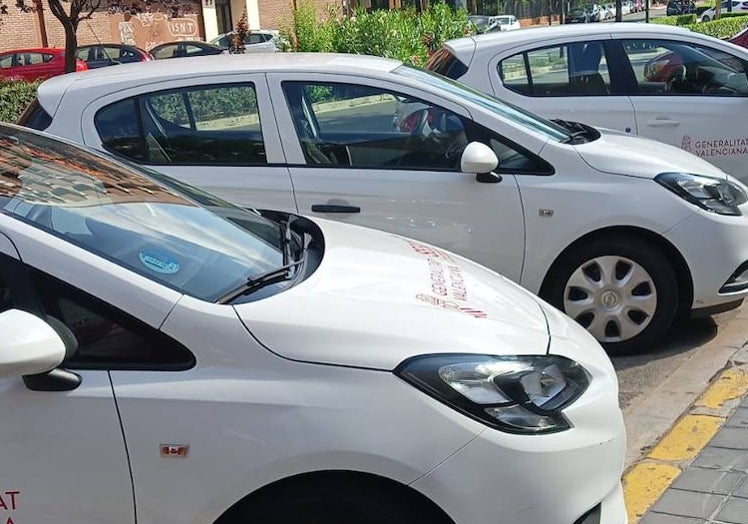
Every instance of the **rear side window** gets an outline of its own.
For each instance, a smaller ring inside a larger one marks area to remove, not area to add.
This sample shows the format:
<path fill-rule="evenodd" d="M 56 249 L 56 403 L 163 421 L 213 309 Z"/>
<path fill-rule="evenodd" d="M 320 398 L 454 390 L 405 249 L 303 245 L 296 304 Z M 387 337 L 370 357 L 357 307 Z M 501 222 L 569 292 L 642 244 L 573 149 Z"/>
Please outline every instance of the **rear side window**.
<path fill-rule="evenodd" d="M 458 59 L 446 48 L 442 48 L 433 54 L 427 63 L 426 68 L 432 71 L 454 80 L 458 79 L 467 73 L 468 67 Z"/>
<path fill-rule="evenodd" d="M 262 165 L 267 163 L 254 85 L 247 83 L 216 86 L 206 86 L 157 92 L 117 102 L 100 110 L 95 117 L 95 126 L 106 149 L 143 163 L 165 165 Z"/>
<path fill-rule="evenodd" d="M 540 97 L 585 96 L 603 96 L 611 94 L 611 81 L 603 43 L 597 41 L 566 44 L 538 49 L 518 54 L 502 61 L 499 65 L 499 75 L 507 89 L 529 96 Z"/>

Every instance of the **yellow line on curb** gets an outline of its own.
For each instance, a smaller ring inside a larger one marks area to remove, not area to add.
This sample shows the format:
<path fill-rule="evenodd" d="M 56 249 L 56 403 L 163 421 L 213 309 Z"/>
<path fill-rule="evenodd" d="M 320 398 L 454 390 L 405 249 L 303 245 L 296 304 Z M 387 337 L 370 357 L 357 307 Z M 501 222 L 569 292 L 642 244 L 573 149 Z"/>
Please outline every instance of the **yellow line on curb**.
<path fill-rule="evenodd" d="M 623 477 L 623 487 L 629 524 L 635 524 L 660 497 L 681 473 L 682 462 L 688 463 L 703 449 L 718 431 L 727 418 L 721 415 L 693 414 L 694 409 L 712 409 L 717 410 L 724 407 L 728 401 L 742 397 L 748 392 L 748 370 L 737 368 L 724 369 L 720 374 L 701 395 L 689 410 L 662 438 L 646 457 L 633 465 Z"/>
<path fill-rule="evenodd" d="M 738 368 L 731 368 L 724 371 L 720 376 L 702 395 L 696 402 L 695 406 L 717 409 L 721 408 L 726 401 L 742 397 L 748 390 L 748 372 Z"/>
<path fill-rule="evenodd" d="M 624 476 L 623 481 L 627 514 L 630 524 L 635 523 L 664 492 L 668 488 L 681 472 L 679 468 L 672 465 L 648 462 L 642 462 L 637 464 Z"/>
<path fill-rule="evenodd" d="M 695 458 L 698 453 L 711 439 L 717 432 L 724 420 L 720 417 L 705 415 L 689 415 L 682 417 L 660 441 L 648 456 L 649 458 L 670 461 L 676 461 Z"/>

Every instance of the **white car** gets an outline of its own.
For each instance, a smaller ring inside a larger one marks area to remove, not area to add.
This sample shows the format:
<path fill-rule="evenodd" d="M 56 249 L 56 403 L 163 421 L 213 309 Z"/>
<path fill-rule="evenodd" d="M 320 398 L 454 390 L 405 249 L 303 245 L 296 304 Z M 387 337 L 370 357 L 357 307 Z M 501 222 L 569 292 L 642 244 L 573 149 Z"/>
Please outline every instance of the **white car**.
<path fill-rule="evenodd" d="M 58 77 L 39 86 L 37 104 L 21 122 L 119 155 L 225 197 L 235 203 L 332 218 L 408 236 L 452 250 L 500 272 L 570 314 L 613 351 L 645 351 L 666 332 L 676 315 L 699 314 L 737 307 L 748 292 L 748 223 L 745 187 L 710 164 L 686 152 L 648 140 L 582 126 L 556 124 L 434 74 L 383 58 L 342 55 L 281 54 L 245 56 L 227 55 L 192 61 L 189 69 L 144 63 L 116 68 L 116 74 L 101 71 Z"/>
<path fill-rule="evenodd" d="M 731 0 L 731 8 L 733 13 L 737 13 L 748 14 L 748 0 Z M 715 16 L 715 8 L 711 7 L 701 14 L 700 19 L 703 22 L 710 22 Z M 720 12 L 722 15 L 728 12 L 728 1 L 722 1 L 720 8 Z"/>
<path fill-rule="evenodd" d="M 251 30 L 244 39 L 244 53 L 269 52 L 275 52 L 279 51 L 277 42 L 278 38 L 277 32 L 266 30 Z M 235 32 L 230 32 L 219 35 L 208 42 L 225 50 L 230 50 Z"/>
<path fill-rule="evenodd" d="M 594 339 L 568 318 L 503 277 L 451 253 L 407 238 L 333 222 L 238 208 L 159 175 L 148 175 L 62 142 L 15 127 L 0 124 L 0 392 L 3 523 L 72 524 L 197 524 L 347 522 L 367 524 L 494 524 L 498 518 L 515 524 L 626 523 L 621 483 L 625 438 L 613 365 Z"/>
<path fill-rule="evenodd" d="M 494 18 L 494 22 L 498 27 L 500 31 L 512 31 L 516 30 L 521 29 L 521 25 L 518 19 L 513 15 L 499 15 Z"/>
<path fill-rule="evenodd" d="M 655 139 L 685 149 L 744 181 L 748 181 L 748 136 L 745 125 L 748 114 L 748 49 L 685 29 L 657 24 L 608 24 L 600 26 L 562 26 L 539 28 L 530 32 L 503 33 L 448 41 L 432 58 L 428 68 L 546 117 L 576 121 Z"/>

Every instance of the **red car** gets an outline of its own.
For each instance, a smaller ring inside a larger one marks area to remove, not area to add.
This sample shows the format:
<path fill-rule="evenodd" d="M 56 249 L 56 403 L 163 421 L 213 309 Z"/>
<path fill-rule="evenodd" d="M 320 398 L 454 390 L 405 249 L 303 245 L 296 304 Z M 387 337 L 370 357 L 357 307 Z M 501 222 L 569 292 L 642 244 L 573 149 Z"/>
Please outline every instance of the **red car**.
<path fill-rule="evenodd" d="M 0 80 L 18 80 L 31 81 L 47 79 L 64 73 L 64 49 L 52 48 L 33 48 L 16 50 L 0 53 Z M 76 60 L 76 71 L 88 70 L 87 64 L 81 60 Z"/>
<path fill-rule="evenodd" d="M 742 31 L 729 40 L 730 42 L 743 47 L 748 48 L 748 25 Z"/>

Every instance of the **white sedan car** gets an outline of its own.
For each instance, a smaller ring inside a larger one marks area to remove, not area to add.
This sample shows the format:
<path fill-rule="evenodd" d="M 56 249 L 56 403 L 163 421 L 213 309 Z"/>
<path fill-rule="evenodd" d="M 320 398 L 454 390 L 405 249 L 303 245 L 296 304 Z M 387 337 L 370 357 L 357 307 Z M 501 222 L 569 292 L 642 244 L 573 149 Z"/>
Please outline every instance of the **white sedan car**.
<path fill-rule="evenodd" d="M 614 369 L 599 344 L 578 325 L 517 285 L 465 259 L 420 242 L 359 227 L 283 213 L 240 209 L 161 175 L 146 174 L 65 143 L 20 128 L 0 124 L 0 368 L 1 515 L 2 523 L 67 524 L 202 524 L 348 522 L 359 524 L 495 524 L 498 519 L 515 524 L 626 523 L 621 484 L 625 440 Z"/>
<path fill-rule="evenodd" d="M 607 24 L 599 26 L 562 26 L 539 28 L 529 32 L 500 33 L 449 41 L 431 58 L 430 69 L 546 117 L 576 121 L 655 139 L 679 147 L 704 159 L 744 181 L 748 181 L 748 74 L 748 49 L 682 28 L 653 24 Z"/>
<path fill-rule="evenodd" d="M 748 0 L 732 0 L 729 2 L 725 0 L 721 3 L 720 12 L 723 15 L 728 12 L 728 8 L 731 8 L 733 13 L 748 14 Z M 716 11 L 714 7 L 711 7 L 704 11 L 700 16 L 700 20 L 703 22 L 708 22 L 715 18 Z M 728 3 L 732 5 L 728 7 Z"/>
<path fill-rule="evenodd" d="M 190 69 L 166 63 L 63 76 L 41 84 L 37 103 L 21 122 L 146 165 L 243 205 L 328 217 L 409 236 L 452 250 L 504 274 L 568 313 L 614 351 L 646 350 L 667 331 L 677 314 L 704 313 L 737 307 L 748 292 L 748 223 L 745 187 L 712 165 L 684 151 L 652 141 L 582 126 L 555 124 L 432 73 L 381 58 L 348 55 L 280 54 L 191 59 Z"/>

